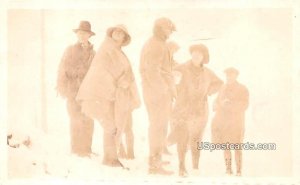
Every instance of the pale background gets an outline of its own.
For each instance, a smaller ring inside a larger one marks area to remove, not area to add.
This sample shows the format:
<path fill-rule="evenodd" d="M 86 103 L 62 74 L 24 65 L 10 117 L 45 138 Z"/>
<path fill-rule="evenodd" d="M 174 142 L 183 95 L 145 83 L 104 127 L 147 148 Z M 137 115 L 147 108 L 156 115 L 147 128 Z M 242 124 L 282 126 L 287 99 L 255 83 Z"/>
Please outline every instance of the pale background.
<path fill-rule="evenodd" d="M 270 9 L 266 8 L 244 9 L 221 8 L 173 9 L 99 9 L 31 10 L 9 10 L 7 16 L 7 47 L 8 51 L 7 76 L 8 93 L 7 100 L 7 113 L 8 132 L 12 133 L 21 138 L 30 134 L 34 139 L 35 148 L 34 152 L 24 150 L 42 161 L 47 161 L 50 170 L 59 175 L 64 173 L 53 169 L 71 168 L 81 160 L 68 157 L 68 118 L 64 101 L 56 96 L 55 87 L 58 66 L 65 47 L 77 41 L 75 35 L 72 31 L 78 24 L 80 20 L 89 20 L 92 25 L 92 30 L 97 34 L 91 40 L 97 50 L 103 39 L 107 28 L 117 23 L 122 23 L 126 25 L 132 37 L 132 43 L 124 49 L 132 63 L 138 83 L 140 83 L 138 68 L 140 51 L 143 44 L 151 35 L 154 20 L 162 15 L 173 19 L 178 31 L 170 38 L 182 46 L 175 58 L 181 63 L 189 59 L 188 46 L 195 43 L 194 39 L 214 37 L 214 40 L 201 41 L 210 48 L 211 61 L 208 66 L 224 80 L 223 71 L 226 67 L 233 66 L 240 70 L 240 82 L 246 85 L 250 92 L 250 105 L 247 113 L 245 142 L 269 142 L 277 144 L 277 151 L 244 151 L 244 175 L 249 177 L 258 176 L 292 176 L 292 119 L 293 67 L 292 63 L 293 59 L 293 18 L 292 9 Z M 122 179 L 129 176 L 144 177 L 147 171 L 147 129 L 148 125 L 147 116 L 144 107 L 134 112 L 134 132 L 136 136 L 136 161 L 124 162 L 132 167 L 131 174 L 117 173 Z M 199 173 L 192 173 L 192 177 L 220 176 L 224 175 L 224 165 L 222 152 L 212 152 L 204 151 L 201 160 Z M 9 177 L 21 177 L 42 176 L 34 170 L 24 173 L 18 165 L 27 157 L 22 153 L 9 149 L 9 156 L 8 165 Z M 85 172 L 93 175 L 82 175 L 91 178 L 95 177 L 96 171 L 105 168 L 100 165 L 102 155 L 101 138 L 101 129 L 96 122 L 93 150 L 101 156 L 92 160 L 94 165 L 87 164 Z M 172 161 L 170 169 L 177 171 L 177 160 L 175 148 L 171 148 L 173 156 L 169 157 Z M 209 121 L 205 133 L 204 141 L 210 141 L 210 123 Z M 114 175 L 102 174 L 96 178 L 108 178 Z M 73 168 L 74 172 L 71 176 L 78 177 L 80 172 Z M 47 131 L 44 135 L 41 130 Z"/>

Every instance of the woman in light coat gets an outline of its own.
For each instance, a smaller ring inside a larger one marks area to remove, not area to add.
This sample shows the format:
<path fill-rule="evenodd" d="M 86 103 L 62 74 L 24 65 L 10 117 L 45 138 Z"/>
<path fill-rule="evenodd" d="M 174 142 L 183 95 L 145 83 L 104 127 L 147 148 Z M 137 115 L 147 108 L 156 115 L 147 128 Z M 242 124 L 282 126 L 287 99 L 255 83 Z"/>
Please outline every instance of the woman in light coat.
<path fill-rule="evenodd" d="M 121 25 L 118 25 L 107 29 L 107 36 L 93 59 L 91 66 L 84 80 L 83 81 L 77 96 L 77 99 L 82 102 L 82 111 L 89 116 L 101 123 L 104 132 L 103 137 L 104 153 L 103 164 L 105 165 L 117 167 L 123 167 L 122 163 L 119 161 L 117 153 L 120 146 L 121 136 L 131 118 L 131 112 L 139 106 L 140 102 L 133 72 L 129 61 L 122 48 L 130 43 L 131 38 L 125 26 Z"/>

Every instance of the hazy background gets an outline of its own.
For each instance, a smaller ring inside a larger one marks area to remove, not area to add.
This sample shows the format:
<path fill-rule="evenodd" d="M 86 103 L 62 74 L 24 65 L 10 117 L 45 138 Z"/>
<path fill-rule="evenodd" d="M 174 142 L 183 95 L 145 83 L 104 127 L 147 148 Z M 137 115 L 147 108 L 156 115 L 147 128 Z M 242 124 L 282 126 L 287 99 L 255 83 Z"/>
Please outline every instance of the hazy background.
<path fill-rule="evenodd" d="M 140 52 L 144 42 L 151 36 L 154 19 L 163 16 L 169 17 L 175 23 L 177 30 L 170 39 L 178 43 L 181 47 L 180 51 L 176 54 L 175 59 L 181 63 L 189 59 L 188 47 L 192 44 L 203 42 L 210 48 L 210 61 L 208 67 L 224 80 L 223 70 L 228 67 L 234 67 L 240 70 L 240 82 L 248 87 L 250 94 L 250 105 L 247 111 L 245 142 L 277 143 L 277 151 L 244 151 L 244 176 L 290 176 L 292 171 L 292 43 L 292 14 L 291 9 L 157 9 L 127 10 L 123 9 L 63 10 L 8 10 L 7 32 L 8 36 L 8 101 L 8 131 L 18 136 L 31 135 L 36 130 L 43 130 L 49 135 L 56 136 L 57 142 L 48 147 L 60 147 L 64 149 L 68 146 L 68 117 L 64 100 L 57 96 L 55 89 L 58 66 L 64 50 L 67 46 L 76 42 L 76 37 L 72 30 L 78 26 L 80 20 L 88 20 L 92 25 L 92 29 L 96 34 L 91 40 L 97 50 L 104 37 L 108 27 L 121 23 L 126 25 L 132 38 L 131 44 L 124 49 L 131 62 L 139 85 L 140 79 L 138 69 Z M 147 115 L 144 106 L 134 112 L 134 132 L 136 136 L 136 153 L 138 160 L 146 161 L 148 152 L 147 132 L 148 124 Z M 222 153 L 204 151 L 201 160 L 201 173 L 205 176 L 222 174 L 224 166 Z M 93 148 L 95 152 L 102 154 L 101 137 L 101 129 L 96 122 Z M 210 120 L 205 131 L 204 141 L 210 141 Z M 174 169 L 177 164 L 176 149 L 171 147 L 173 153 Z M 214 40 L 196 41 L 199 39 L 213 36 Z"/>

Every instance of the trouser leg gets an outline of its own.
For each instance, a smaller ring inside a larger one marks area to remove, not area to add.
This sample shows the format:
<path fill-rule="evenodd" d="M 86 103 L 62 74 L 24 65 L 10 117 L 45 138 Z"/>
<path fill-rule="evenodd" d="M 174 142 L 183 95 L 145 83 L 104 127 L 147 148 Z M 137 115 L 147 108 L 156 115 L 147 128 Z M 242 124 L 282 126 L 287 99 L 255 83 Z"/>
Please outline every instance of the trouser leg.
<path fill-rule="evenodd" d="M 114 103 L 110 101 L 104 101 L 104 99 L 101 103 L 101 107 L 105 108 L 105 110 L 101 110 L 104 112 L 99 112 L 99 115 L 94 114 L 95 120 L 96 118 L 101 125 L 103 129 L 103 148 L 104 154 L 103 163 L 105 164 L 118 159 L 117 156 L 116 138 L 117 130 L 114 120 Z"/>
<path fill-rule="evenodd" d="M 189 123 L 190 127 L 189 129 L 190 135 L 190 145 L 192 157 L 192 161 L 193 167 L 194 169 L 198 169 L 199 167 L 200 149 L 199 151 L 198 145 L 202 142 L 202 138 L 205 127 L 206 122 L 198 122 L 194 121 Z"/>
<path fill-rule="evenodd" d="M 165 145 L 166 138 L 167 132 L 166 133 L 169 119 L 171 103 L 171 98 L 168 96 L 164 97 L 163 97 L 158 101 L 149 101 L 146 97 L 145 102 L 146 106 L 150 123 L 148 131 L 149 143 L 149 149 L 150 153 L 149 158 L 149 172 L 151 173 L 170 174 L 172 173 L 167 171 L 162 168 L 162 152 Z"/>
<path fill-rule="evenodd" d="M 132 127 L 132 116 L 130 115 L 128 119 L 128 122 L 125 129 L 126 142 L 127 148 L 127 158 L 129 159 L 133 159 L 134 157 L 134 137 Z"/>
<path fill-rule="evenodd" d="M 81 136 L 83 146 L 82 147 L 85 153 L 89 153 L 88 154 L 92 152 L 92 143 L 93 139 L 94 123 L 92 119 L 85 117 L 84 122 L 82 124 L 82 138 Z"/>
<path fill-rule="evenodd" d="M 70 136 L 71 152 L 77 154 L 79 154 L 80 153 L 82 149 L 80 146 L 80 134 L 81 128 L 80 130 L 81 122 L 80 112 L 80 108 L 79 106 L 74 99 L 68 99 L 67 102 L 67 108 L 70 119 Z"/>
<path fill-rule="evenodd" d="M 184 127 L 177 128 L 180 129 L 177 133 L 179 134 L 177 142 L 177 148 L 179 164 L 179 175 L 182 176 L 186 173 L 185 159 L 187 150 L 189 133 L 188 134 L 188 130 Z"/>

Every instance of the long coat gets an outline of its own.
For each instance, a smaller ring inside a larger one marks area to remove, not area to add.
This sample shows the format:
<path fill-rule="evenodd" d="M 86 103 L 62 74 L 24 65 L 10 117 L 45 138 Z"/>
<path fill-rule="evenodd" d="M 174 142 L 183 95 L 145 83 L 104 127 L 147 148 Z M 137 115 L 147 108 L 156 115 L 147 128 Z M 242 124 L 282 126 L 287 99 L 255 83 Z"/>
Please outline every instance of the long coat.
<path fill-rule="evenodd" d="M 190 134 L 196 132 L 202 133 L 207 121 L 208 117 L 208 107 L 207 98 L 211 95 L 217 93 L 223 83 L 209 68 L 205 67 L 195 67 L 190 60 L 186 63 L 176 66 L 174 70 L 180 72 L 182 75 L 180 83 L 177 85 L 177 89 L 178 93 L 175 105 L 172 112 L 172 131 L 169 136 L 169 140 L 172 144 L 182 137 L 179 133 L 180 129 L 185 128 L 189 130 Z"/>
<path fill-rule="evenodd" d="M 180 120 L 187 121 L 196 119 L 200 117 L 206 122 L 208 115 L 208 110 L 207 97 L 211 95 L 216 93 L 220 88 L 223 83 L 209 68 L 203 66 L 198 68 L 193 65 L 191 61 L 186 62 L 186 63 L 176 66 L 174 70 L 179 72 L 182 74 L 182 78 L 180 82 L 177 87 L 178 94 L 172 115 L 172 120 L 176 121 Z"/>
<path fill-rule="evenodd" d="M 58 71 L 57 86 L 56 88 L 58 92 L 62 97 L 70 99 L 75 99 L 76 96 L 80 86 L 91 64 L 93 58 L 95 54 L 95 51 L 93 50 L 93 46 L 90 44 L 87 50 L 83 49 L 80 43 L 76 43 L 76 44 L 69 46 L 65 51 L 61 60 Z"/>
<path fill-rule="evenodd" d="M 237 82 L 231 84 L 225 84 L 221 89 L 215 102 L 214 103 L 214 107 L 215 115 L 212 121 L 212 141 L 216 143 L 238 143 L 242 142 L 244 134 L 244 129 L 245 112 L 248 107 L 249 95 L 247 88 L 243 85 Z"/>
<path fill-rule="evenodd" d="M 141 53 L 140 66 L 140 70 L 142 81 L 144 97 L 145 101 L 156 101 L 167 95 L 171 96 L 170 89 L 175 86 L 172 74 L 172 63 L 170 53 L 165 40 L 156 35 L 148 40 L 145 44 L 143 48 Z"/>
<path fill-rule="evenodd" d="M 115 119 L 122 120 L 122 114 L 126 114 L 129 113 L 140 105 L 140 101 L 134 77 L 129 60 L 123 52 L 109 36 L 104 41 L 100 47 L 93 60 L 91 66 L 80 87 L 79 91 L 77 95 L 77 100 L 82 101 L 86 101 L 101 102 L 103 99 L 114 102 L 115 112 Z M 105 112 L 101 112 L 107 108 L 100 106 L 98 110 L 90 110 L 98 113 L 100 110 L 100 116 L 105 116 Z"/>

